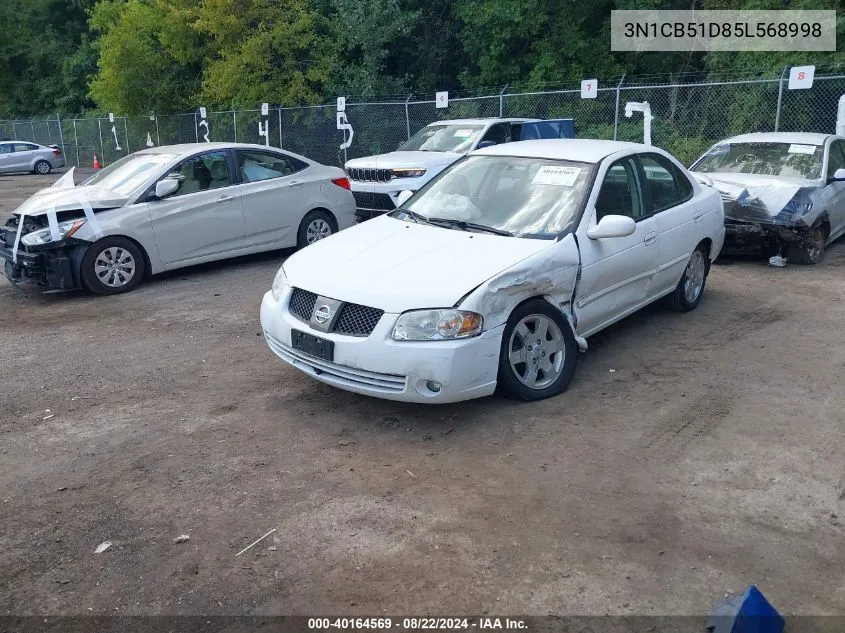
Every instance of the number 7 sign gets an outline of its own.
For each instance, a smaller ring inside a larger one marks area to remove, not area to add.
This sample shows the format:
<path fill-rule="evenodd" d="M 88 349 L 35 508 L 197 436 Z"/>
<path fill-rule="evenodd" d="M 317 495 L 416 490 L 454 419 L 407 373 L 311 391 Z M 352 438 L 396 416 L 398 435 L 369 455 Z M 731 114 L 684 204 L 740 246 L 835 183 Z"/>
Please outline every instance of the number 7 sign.
<path fill-rule="evenodd" d="M 597 98 L 597 79 L 589 79 L 581 81 L 581 99 Z"/>

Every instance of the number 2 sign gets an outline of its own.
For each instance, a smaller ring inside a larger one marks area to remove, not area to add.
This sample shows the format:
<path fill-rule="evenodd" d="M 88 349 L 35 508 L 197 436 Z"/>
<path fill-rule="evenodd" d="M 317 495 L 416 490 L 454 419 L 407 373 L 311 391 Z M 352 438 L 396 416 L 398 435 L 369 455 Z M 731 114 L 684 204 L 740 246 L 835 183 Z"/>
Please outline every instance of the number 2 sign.
<path fill-rule="evenodd" d="M 812 87 L 814 76 L 815 66 L 803 66 L 799 67 L 792 67 L 790 70 L 790 74 L 788 86 L 789 89 L 808 89 Z"/>
<path fill-rule="evenodd" d="M 588 79 L 581 81 L 581 98 L 584 99 L 597 98 L 597 79 Z"/>

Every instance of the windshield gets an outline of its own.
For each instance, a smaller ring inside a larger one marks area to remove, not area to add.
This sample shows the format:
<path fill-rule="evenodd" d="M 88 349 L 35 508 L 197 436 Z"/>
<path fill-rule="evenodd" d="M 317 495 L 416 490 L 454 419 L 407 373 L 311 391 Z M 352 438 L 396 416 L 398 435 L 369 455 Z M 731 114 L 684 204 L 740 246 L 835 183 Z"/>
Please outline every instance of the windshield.
<path fill-rule="evenodd" d="M 142 186 L 152 176 L 152 172 L 157 168 L 166 164 L 176 158 L 176 154 L 153 153 L 149 154 L 134 154 L 120 159 L 97 173 L 82 183 L 82 185 L 100 185 L 123 195 L 128 195 Z"/>
<path fill-rule="evenodd" d="M 476 124 L 435 124 L 424 127 L 398 148 L 403 151 L 411 151 L 416 150 L 425 151 L 467 153 L 477 137 L 485 126 Z"/>
<path fill-rule="evenodd" d="M 397 213 L 424 221 L 433 221 L 444 220 L 460 223 L 471 223 L 469 228 L 487 228 L 519 237 L 554 238 L 562 231 L 570 228 L 582 206 L 588 190 L 591 165 L 578 162 L 546 159 L 499 156 L 471 156 L 460 161 L 434 179 L 403 205 Z"/>
<path fill-rule="evenodd" d="M 700 172 L 715 172 L 766 175 L 797 179 L 819 179 L 821 172 L 823 147 L 819 145 L 775 142 L 758 142 L 754 143 L 723 143 L 711 148 L 691 169 Z"/>

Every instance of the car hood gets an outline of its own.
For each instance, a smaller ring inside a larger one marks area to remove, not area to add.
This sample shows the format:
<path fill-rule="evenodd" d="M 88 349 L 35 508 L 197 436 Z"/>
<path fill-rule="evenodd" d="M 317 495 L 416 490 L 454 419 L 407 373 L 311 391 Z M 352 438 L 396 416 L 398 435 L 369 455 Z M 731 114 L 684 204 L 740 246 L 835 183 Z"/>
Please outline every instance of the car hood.
<path fill-rule="evenodd" d="M 806 215 L 800 213 L 800 202 L 812 200 L 823 185 L 819 181 L 807 179 L 790 179 L 774 176 L 751 174 L 719 173 L 699 173 L 713 181 L 713 186 L 722 194 L 726 218 L 745 221 L 770 221 L 788 223 Z"/>
<path fill-rule="evenodd" d="M 345 230 L 329 238 L 315 243 L 292 255 L 283 263 L 288 284 L 323 296 L 370 306 L 394 313 L 420 308 L 452 307 L 469 292 L 498 273 L 552 245 L 555 241 L 511 237 L 449 229 L 399 220 L 388 216 L 383 216 Z"/>
<path fill-rule="evenodd" d="M 388 153 L 349 160 L 346 164 L 347 169 L 352 168 L 399 168 L 422 167 L 432 167 L 449 165 L 459 159 L 463 154 L 448 152 L 418 151 L 396 151 Z"/>
<path fill-rule="evenodd" d="M 68 210 L 81 209 L 83 202 L 87 202 L 94 210 L 120 207 L 127 203 L 128 198 L 106 188 L 96 185 L 78 186 L 51 187 L 43 189 L 35 193 L 14 211 L 15 215 L 25 214 L 29 216 L 45 215 L 49 209 L 54 208 L 57 212 Z"/>

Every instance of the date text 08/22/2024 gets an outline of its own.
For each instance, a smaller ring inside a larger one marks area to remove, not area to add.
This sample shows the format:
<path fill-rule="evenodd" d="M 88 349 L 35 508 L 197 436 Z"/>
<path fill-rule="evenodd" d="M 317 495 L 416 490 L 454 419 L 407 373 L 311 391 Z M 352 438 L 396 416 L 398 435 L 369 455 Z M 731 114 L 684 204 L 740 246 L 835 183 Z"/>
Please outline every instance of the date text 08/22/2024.
<path fill-rule="evenodd" d="M 313 631 L 330 630 L 347 630 L 351 631 L 368 630 L 385 630 L 398 629 L 410 631 L 421 630 L 497 630 L 501 629 L 518 630 L 527 630 L 527 624 L 524 620 L 516 618 L 484 617 L 473 618 L 459 617 L 455 618 L 435 617 L 376 618 L 308 618 L 308 629 Z"/>

